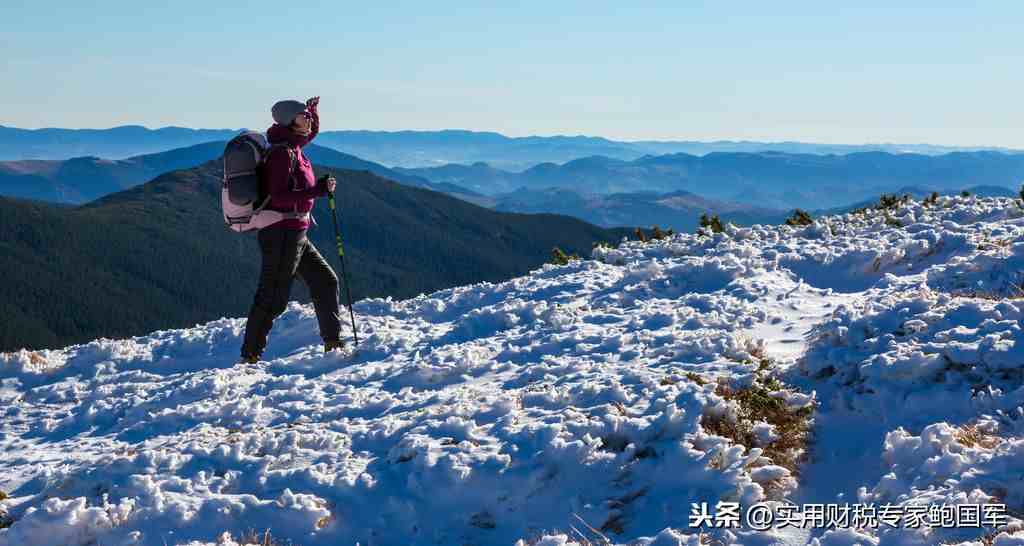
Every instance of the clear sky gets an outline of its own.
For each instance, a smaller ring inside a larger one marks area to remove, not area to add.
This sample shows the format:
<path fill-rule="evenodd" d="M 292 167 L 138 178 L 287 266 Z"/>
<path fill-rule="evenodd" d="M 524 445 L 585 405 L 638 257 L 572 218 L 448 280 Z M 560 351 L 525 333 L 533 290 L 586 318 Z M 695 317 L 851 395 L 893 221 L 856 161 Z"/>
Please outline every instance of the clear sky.
<path fill-rule="evenodd" d="M 829 143 L 893 142 L 1024 147 L 1024 37 L 1024 1 L 963 2 L 849 2 L 815 1 L 621 2 L 552 0 L 397 2 L 176 0 L 171 2 L 3 0 L 0 4 L 1 124 L 20 127 L 107 127 L 126 124 L 220 128 L 255 127 L 269 122 L 269 107 L 276 99 L 321 95 L 325 129 L 453 129 L 494 130 L 511 135 L 589 134 L 621 139 L 725 139 L 798 140 Z"/>

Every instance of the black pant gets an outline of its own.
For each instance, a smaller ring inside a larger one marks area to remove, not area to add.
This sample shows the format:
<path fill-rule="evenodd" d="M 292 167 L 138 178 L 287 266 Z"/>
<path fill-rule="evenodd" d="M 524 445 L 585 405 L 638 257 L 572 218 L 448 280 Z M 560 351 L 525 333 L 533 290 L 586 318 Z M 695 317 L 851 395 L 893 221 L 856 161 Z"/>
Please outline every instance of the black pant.
<path fill-rule="evenodd" d="M 312 298 L 321 336 L 325 342 L 340 340 L 340 320 L 338 294 L 338 277 L 313 245 L 307 238 L 305 230 L 293 230 L 272 227 L 259 230 L 258 239 L 262 256 L 262 265 L 258 288 L 248 317 L 241 356 L 260 355 L 266 346 L 268 336 L 274 321 L 286 308 L 293 279 L 297 273 L 307 285 Z"/>

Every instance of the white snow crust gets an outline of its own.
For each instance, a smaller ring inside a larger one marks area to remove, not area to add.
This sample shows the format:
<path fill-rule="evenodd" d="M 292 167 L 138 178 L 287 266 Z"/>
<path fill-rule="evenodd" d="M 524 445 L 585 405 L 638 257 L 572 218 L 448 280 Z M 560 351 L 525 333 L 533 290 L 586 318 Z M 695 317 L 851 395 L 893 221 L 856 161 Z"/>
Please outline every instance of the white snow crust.
<path fill-rule="evenodd" d="M 355 305 L 363 343 L 357 355 L 322 354 L 312 307 L 293 303 L 275 324 L 265 361 L 252 365 L 236 363 L 245 320 L 232 318 L 125 340 L 99 340 L 58 350 L 22 351 L 0 355 L 0 487 L 9 497 L 0 502 L 0 546 L 240 544 L 246 531 L 269 532 L 280 545 L 362 544 L 555 545 L 612 543 L 651 546 L 711 544 L 923 545 L 934 544 L 1024 545 L 1018 513 L 1024 509 L 1024 298 L 1024 209 L 1006 198 L 942 197 L 932 206 L 912 201 L 894 210 L 820 218 L 807 227 L 757 226 L 595 248 L 592 259 L 545 267 L 511 281 L 458 287 L 403 301 L 370 298 Z M 999 529 L 704 529 L 704 536 L 688 526 L 691 503 L 720 501 L 906 504 L 1006 503 L 1010 523 Z M 797 473 L 765 455 L 781 433 L 768 422 L 755 423 L 753 446 L 706 431 L 701 418 L 736 419 L 738 407 L 716 391 L 718 383 L 739 389 L 758 381 L 760 355 L 771 358 L 769 374 L 786 386 L 772 393 L 792 408 L 813 408 L 813 433 Z"/>

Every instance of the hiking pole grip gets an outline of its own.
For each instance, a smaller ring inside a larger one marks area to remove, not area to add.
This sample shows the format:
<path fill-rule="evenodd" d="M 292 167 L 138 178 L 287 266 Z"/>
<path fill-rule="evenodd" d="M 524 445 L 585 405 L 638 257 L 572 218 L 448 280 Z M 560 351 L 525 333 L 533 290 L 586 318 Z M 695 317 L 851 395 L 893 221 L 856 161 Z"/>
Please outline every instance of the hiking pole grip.
<path fill-rule="evenodd" d="M 333 192 L 328 192 L 328 204 L 331 211 L 335 236 L 336 245 L 341 265 L 342 279 L 345 289 L 352 327 L 353 335 L 355 346 L 359 345 L 350 286 L 349 286 L 342 239 L 340 231 L 335 200 Z"/>

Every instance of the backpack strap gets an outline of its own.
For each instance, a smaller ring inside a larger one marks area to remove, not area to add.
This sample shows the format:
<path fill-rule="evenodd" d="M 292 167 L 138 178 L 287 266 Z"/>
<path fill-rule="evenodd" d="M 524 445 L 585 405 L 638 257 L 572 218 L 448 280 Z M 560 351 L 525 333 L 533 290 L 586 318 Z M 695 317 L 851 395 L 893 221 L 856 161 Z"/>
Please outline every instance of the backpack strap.
<path fill-rule="evenodd" d="M 248 215 L 243 219 L 242 223 L 247 222 L 264 211 L 273 213 L 279 215 L 280 219 L 295 219 L 307 221 L 312 219 L 311 213 L 307 212 L 290 211 L 290 212 L 274 210 L 269 208 L 270 196 L 267 196 L 260 205 L 253 210 L 250 215 Z"/>
<path fill-rule="evenodd" d="M 256 208 L 253 210 L 252 214 L 255 215 L 266 209 L 270 202 L 271 198 L 268 194 L 264 199 L 262 203 Z"/>
<path fill-rule="evenodd" d="M 297 153 L 293 152 L 290 146 L 280 142 L 272 145 L 268 151 L 268 156 L 276 148 L 284 148 L 288 154 L 290 159 L 289 172 L 289 183 L 291 191 L 298 191 L 297 184 L 294 176 L 298 161 L 298 157 Z"/>

